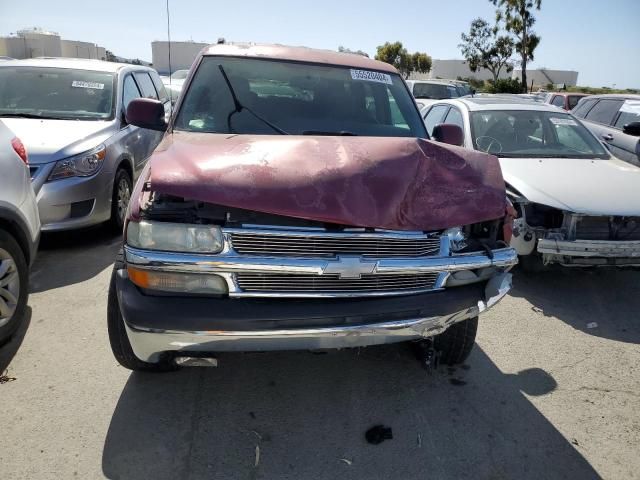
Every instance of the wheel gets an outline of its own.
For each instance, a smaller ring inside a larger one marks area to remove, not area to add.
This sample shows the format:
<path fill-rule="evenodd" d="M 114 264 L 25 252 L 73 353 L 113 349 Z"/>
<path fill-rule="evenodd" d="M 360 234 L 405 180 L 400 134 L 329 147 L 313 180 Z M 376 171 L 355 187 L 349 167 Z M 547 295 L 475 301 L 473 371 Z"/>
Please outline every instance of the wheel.
<path fill-rule="evenodd" d="M 29 275 L 28 266 L 23 251 L 11 235 L 4 231 L 0 230 L 0 344 L 5 343 L 18 328 L 24 317 L 29 291 L 28 285 Z"/>
<path fill-rule="evenodd" d="M 122 253 L 120 253 L 114 266 L 111 278 L 108 296 L 107 321 L 108 325 L 108 333 L 110 344 L 113 354 L 120 365 L 133 371 L 160 372 L 172 371 L 177 369 L 176 365 L 165 358 L 157 363 L 151 363 L 142 361 L 135 356 L 125 329 L 124 322 L 120 309 L 116 289 L 116 278 L 117 270 L 123 268 L 122 257 Z"/>
<path fill-rule="evenodd" d="M 122 231 L 123 229 L 125 219 L 128 205 L 131 195 L 132 189 L 132 180 L 128 172 L 124 169 L 121 168 L 117 170 L 115 177 L 112 198 L 111 224 L 115 230 Z"/>
<path fill-rule="evenodd" d="M 478 316 L 461 322 L 456 323 L 451 326 L 444 332 L 434 337 L 434 348 L 440 355 L 439 360 L 442 364 L 449 365 L 453 365 L 463 363 L 468 357 L 474 345 L 475 341 L 478 324 Z"/>

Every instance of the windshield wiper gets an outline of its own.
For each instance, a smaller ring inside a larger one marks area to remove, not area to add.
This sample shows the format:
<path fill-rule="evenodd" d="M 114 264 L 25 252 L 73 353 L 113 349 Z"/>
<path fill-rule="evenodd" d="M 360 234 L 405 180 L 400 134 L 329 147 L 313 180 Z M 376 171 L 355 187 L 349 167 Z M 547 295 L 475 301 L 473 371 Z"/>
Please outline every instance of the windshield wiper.
<path fill-rule="evenodd" d="M 302 132 L 302 135 L 306 135 L 329 136 L 358 136 L 355 133 L 348 131 L 343 130 L 339 131 L 333 131 L 311 130 L 306 130 Z"/>
<path fill-rule="evenodd" d="M 231 95 L 234 103 L 235 109 L 234 111 L 230 112 L 227 118 L 227 123 L 230 130 L 232 130 L 231 123 L 231 118 L 233 114 L 242 112 L 242 110 L 246 110 L 250 113 L 256 118 L 264 123 L 277 132 L 283 135 L 289 135 L 289 133 L 283 130 L 259 115 L 247 107 L 241 104 L 222 65 L 220 63 L 218 66 L 221 73 L 227 85 Z"/>
<path fill-rule="evenodd" d="M 4 117 L 17 118 L 43 119 L 61 119 L 60 117 L 41 115 L 26 113 L 0 113 L 0 118 Z"/>

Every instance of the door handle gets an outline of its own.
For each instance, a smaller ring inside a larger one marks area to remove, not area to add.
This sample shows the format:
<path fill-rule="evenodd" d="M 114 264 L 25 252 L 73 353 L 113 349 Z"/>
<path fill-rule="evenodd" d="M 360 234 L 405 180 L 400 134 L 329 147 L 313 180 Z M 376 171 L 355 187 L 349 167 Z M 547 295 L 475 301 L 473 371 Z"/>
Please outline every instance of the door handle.
<path fill-rule="evenodd" d="M 607 141 L 611 141 L 613 140 L 613 136 L 610 134 L 604 134 L 606 135 L 602 135 L 603 140 Z"/>

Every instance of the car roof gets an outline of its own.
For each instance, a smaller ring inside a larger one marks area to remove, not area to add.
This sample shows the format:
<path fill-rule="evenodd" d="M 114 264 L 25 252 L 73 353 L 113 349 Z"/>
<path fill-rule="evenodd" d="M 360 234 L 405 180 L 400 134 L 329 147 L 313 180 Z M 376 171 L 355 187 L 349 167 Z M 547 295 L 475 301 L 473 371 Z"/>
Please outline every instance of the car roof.
<path fill-rule="evenodd" d="M 83 59 L 52 57 L 37 58 L 18 60 L 10 60 L 2 62 L 1 67 L 32 67 L 55 68 L 62 68 L 115 73 L 122 69 L 129 67 L 131 68 L 152 70 L 148 67 L 137 65 L 127 64 L 91 59 Z"/>
<path fill-rule="evenodd" d="M 410 80 L 407 82 L 411 82 L 417 84 L 421 83 L 424 84 L 430 84 L 449 85 L 453 85 L 465 83 L 465 82 L 451 80 L 441 79 L 430 79 L 426 80 Z"/>
<path fill-rule="evenodd" d="M 594 99 L 625 99 L 640 100 L 640 95 L 636 94 L 600 94 L 596 95 L 591 95 L 590 97 Z"/>
<path fill-rule="evenodd" d="M 391 73 L 399 73 L 394 67 L 387 63 L 371 59 L 362 55 L 351 53 L 344 53 L 335 51 L 271 44 L 237 43 L 224 43 L 222 44 L 215 44 L 204 48 L 200 54 L 204 56 L 225 56 L 294 61 L 351 67 L 361 69 L 376 70 Z"/>
<path fill-rule="evenodd" d="M 590 94 L 581 92 L 544 92 L 544 93 L 549 95 L 570 96 L 582 96 L 580 97 L 586 96 L 590 96 Z"/>
<path fill-rule="evenodd" d="M 486 96 L 463 97 L 455 99 L 440 100 L 429 105 L 430 107 L 436 104 L 447 104 L 465 108 L 469 111 L 500 110 L 530 110 L 534 111 L 567 112 L 555 106 L 522 98 L 516 96 L 484 95 Z"/>

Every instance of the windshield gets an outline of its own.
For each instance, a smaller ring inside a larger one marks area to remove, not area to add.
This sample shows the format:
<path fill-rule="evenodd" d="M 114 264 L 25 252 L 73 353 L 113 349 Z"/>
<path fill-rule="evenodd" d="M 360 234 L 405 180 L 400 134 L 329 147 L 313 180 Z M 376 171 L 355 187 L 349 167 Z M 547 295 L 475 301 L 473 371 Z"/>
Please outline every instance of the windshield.
<path fill-rule="evenodd" d="M 610 158 L 604 148 L 590 132 L 572 116 L 568 114 L 542 111 L 504 111 L 496 110 L 474 112 L 470 114 L 473 141 L 475 149 L 504 157 L 529 157 L 544 158 L 551 157 L 574 158 Z"/>
<path fill-rule="evenodd" d="M 184 69 L 186 70 L 180 70 L 176 71 L 171 75 L 171 79 L 174 80 L 183 80 L 187 77 L 189 70 Z"/>
<path fill-rule="evenodd" d="M 0 115 L 23 116 L 62 119 L 98 120 L 112 118 L 114 101 L 114 75 L 110 73 L 83 70 L 37 67 L 0 67 Z"/>
<path fill-rule="evenodd" d="M 254 134 L 272 134 L 277 133 L 267 122 L 290 134 L 349 135 L 403 137 L 428 137 L 416 107 L 403 81 L 398 75 L 352 69 L 343 67 L 280 61 L 224 57 L 204 57 L 185 95 L 174 125 L 175 129 L 202 132 Z M 229 89 L 220 70 L 222 66 L 243 109 L 237 112 Z"/>
<path fill-rule="evenodd" d="M 459 97 L 470 95 L 472 95 L 472 91 L 470 86 L 465 84 L 460 84 L 456 85 L 456 87 Z"/>
<path fill-rule="evenodd" d="M 460 96 L 455 85 L 425 83 L 415 83 L 413 89 L 413 94 L 415 98 L 420 99 L 420 98 L 427 99 L 443 99 L 456 98 Z"/>

